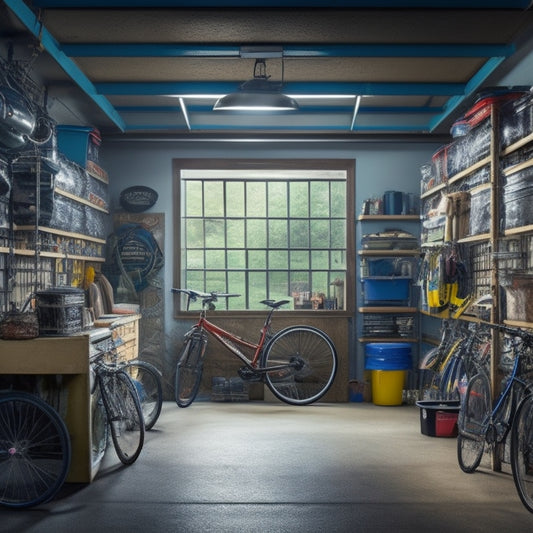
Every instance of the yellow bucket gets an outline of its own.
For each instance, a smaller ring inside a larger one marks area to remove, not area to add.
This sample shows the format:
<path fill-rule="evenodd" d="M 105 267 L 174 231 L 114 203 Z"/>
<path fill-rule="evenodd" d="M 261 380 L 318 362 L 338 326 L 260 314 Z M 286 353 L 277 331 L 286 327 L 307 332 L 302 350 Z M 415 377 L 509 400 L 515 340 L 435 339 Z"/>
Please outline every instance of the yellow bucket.
<path fill-rule="evenodd" d="M 372 381 L 372 402 L 376 405 L 392 406 L 393 405 L 402 405 L 403 390 L 406 378 L 407 370 L 372 370 L 371 383 Z"/>

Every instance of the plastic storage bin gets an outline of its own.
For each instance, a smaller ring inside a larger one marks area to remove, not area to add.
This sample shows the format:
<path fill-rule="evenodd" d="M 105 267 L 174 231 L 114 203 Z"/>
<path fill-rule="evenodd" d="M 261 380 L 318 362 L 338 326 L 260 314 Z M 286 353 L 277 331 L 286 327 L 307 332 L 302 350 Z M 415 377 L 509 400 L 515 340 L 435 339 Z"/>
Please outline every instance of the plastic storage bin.
<path fill-rule="evenodd" d="M 504 214 L 504 219 L 505 229 L 508 229 L 521 226 L 525 226 L 533 224 L 533 210 L 531 209 L 533 198 L 533 169 L 530 167 L 506 177 L 506 182 L 503 188 L 503 197 L 502 201 Z"/>
<path fill-rule="evenodd" d="M 99 136 L 93 134 L 94 129 L 92 127 L 65 125 L 60 125 L 56 126 L 57 138 L 58 151 L 72 161 L 85 168 L 89 159 L 94 156 L 97 151 L 96 147 L 91 146 Z"/>
<path fill-rule="evenodd" d="M 470 225 L 469 230 L 471 235 L 475 235 L 487 233 L 490 231 L 491 212 L 491 189 L 485 185 L 481 185 L 471 191 L 470 200 Z"/>
<path fill-rule="evenodd" d="M 402 404 L 402 399 L 404 386 L 407 374 L 407 370 L 411 368 L 411 346 L 406 343 L 370 343 L 366 345 L 365 354 L 365 369 L 371 371 L 372 395 L 372 402 L 376 405 L 390 406 Z"/>
<path fill-rule="evenodd" d="M 419 401 L 415 403 L 420 409 L 420 413 L 421 433 L 425 435 L 437 437 L 453 437 L 457 436 L 457 421 L 460 408 L 460 401 Z"/>
<path fill-rule="evenodd" d="M 365 278 L 361 280 L 363 287 L 363 299 L 365 305 L 408 305 L 410 298 L 410 293 L 411 277 L 381 277 Z"/>

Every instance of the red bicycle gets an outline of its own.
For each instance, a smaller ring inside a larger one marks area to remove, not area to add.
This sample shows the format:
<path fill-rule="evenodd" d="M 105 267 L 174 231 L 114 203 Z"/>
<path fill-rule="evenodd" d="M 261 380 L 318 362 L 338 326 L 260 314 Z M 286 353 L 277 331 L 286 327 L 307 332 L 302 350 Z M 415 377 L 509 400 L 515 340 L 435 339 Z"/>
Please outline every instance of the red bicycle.
<path fill-rule="evenodd" d="M 325 394 L 333 383 L 337 367 L 337 356 L 335 347 L 328 335 L 316 328 L 304 325 L 291 326 L 274 333 L 271 326 L 274 311 L 290 301 L 286 300 L 275 301 L 266 299 L 261 302 L 270 308 L 260 333 L 259 341 L 255 343 L 244 339 L 214 324 L 206 319 L 207 311 L 215 309 L 214 304 L 218 299 L 240 296 L 236 294 L 211 292 L 206 293 L 188 289 L 172 288 L 172 292 L 186 294 L 188 310 L 190 302 L 201 299 L 202 305 L 198 322 L 185 334 L 183 347 L 177 363 L 175 378 L 175 399 L 178 407 L 188 407 L 196 397 L 202 376 L 203 364 L 209 333 L 227 348 L 245 364 L 237 372 L 244 381 L 264 381 L 275 396 L 286 403 L 294 405 L 303 405 L 315 402 Z"/>

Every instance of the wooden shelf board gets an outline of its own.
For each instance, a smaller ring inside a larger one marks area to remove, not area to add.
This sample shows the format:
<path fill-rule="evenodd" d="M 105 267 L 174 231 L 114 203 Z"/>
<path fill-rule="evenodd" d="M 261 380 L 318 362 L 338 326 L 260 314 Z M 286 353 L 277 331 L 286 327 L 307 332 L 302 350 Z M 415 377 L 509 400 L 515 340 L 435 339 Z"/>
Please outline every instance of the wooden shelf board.
<path fill-rule="evenodd" d="M 515 173 L 530 167 L 533 166 L 533 158 L 528 160 L 527 160 L 517 164 L 511 166 L 506 168 L 503 172 L 504 176 L 508 176 Z"/>
<path fill-rule="evenodd" d="M 422 199 L 432 195 L 446 188 L 447 186 L 447 182 L 443 182 L 438 185 L 426 191 L 420 195 L 421 200 Z"/>
<path fill-rule="evenodd" d="M 418 338 L 404 337 L 358 337 L 358 341 L 363 343 L 370 342 L 384 342 L 382 343 L 391 342 L 418 343 Z"/>
<path fill-rule="evenodd" d="M 516 142 L 512 144 L 503 150 L 502 149 L 501 155 L 504 156 L 508 155 L 513 152 L 526 145 L 533 141 L 533 133 L 530 133 L 530 134 Z"/>
<path fill-rule="evenodd" d="M 486 234 L 473 235 L 462 238 L 457 241 L 459 243 L 466 243 L 473 242 L 482 241 L 490 239 L 490 233 L 484 233 Z"/>
<path fill-rule="evenodd" d="M 56 188 L 55 191 L 58 194 L 77 202 L 95 209 L 96 210 L 109 214 L 108 209 L 99 206 L 85 199 L 63 190 Z"/>
<path fill-rule="evenodd" d="M 528 225 L 526 226 L 522 226 L 514 228 L 507 229 L 504 231 L 504 235 L 507 236 L 515 235 L 524 233 L 533 232 L 533 225 Z"/>
<path fill-rule="evenodd" d="M 527 329 L 533 329 L 533 323 L 521 321 L 511 320 L 504 320 L 503 323 L 509 326 Z"/>
<path fill-rule="evenodd" d="M 68 231 L 42 226 L 39 226 L 37 229 L 42 232 L 52 233 L 53 234 L 72 238 L 94 242 L 102 244 L 106 244 L 106 240 L 99 238 L 83 234 L 70 232 Z M 14 231 L 35 231 L 35 226 L 31 225 L 26 225 L 22 226 L 16 226 Z"/>
<path fill-rule="evenodd" d="M 454 175 L 448 179 L 448 184 L 451 184 L 460 180 L 486 165 L 490 164 L 491 160 L 491 156 L 489 155 L 478 162 L 465 169 Z"/>
<path fill-rule="evenodd" d="M 361 307 L 357 310 L 361 313 L 381 313 L 385 314 L 390 313 L 414 313 L 418 312 L 418 308 L 414 307 L 407 307 L 395 306 L 391 307 L 375 306 L 364 306 L 366 307 Z"/>
<path fill-rule="evenodd" d="M 420 250 L 370 250 L 359 250 L 358 254 L 362 256 L 392 256 L 396 257 L 400 256 L 416 256 L 420 255 Z"/>
<path fill-rule="evenodd" d="M 420 221 L 420 215 L 385 215 L 382 214 L 378 215 L 359 215 L 357 220 L 364 221 L 390 221 L 394 220 L 403 221 Z"/>

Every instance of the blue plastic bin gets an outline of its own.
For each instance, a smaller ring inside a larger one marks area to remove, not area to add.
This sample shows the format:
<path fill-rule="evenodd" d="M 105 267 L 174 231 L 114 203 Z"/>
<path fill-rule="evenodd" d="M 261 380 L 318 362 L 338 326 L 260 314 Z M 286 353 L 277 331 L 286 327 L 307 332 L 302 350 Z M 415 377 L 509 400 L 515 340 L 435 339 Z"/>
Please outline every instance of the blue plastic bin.
<path fill-rule="evenodd" d="M 371 370 L 372 396 L 372 402 L 376 405 L 401 405 L 403 398 L 403 390 L 407 375 L 407 371 L 411 368 L 411 346 L 407 343 L 368 343 L 365 349 L 365 370 Z"/>
<path fill-rule="evenodd" d="M 370 370 L 407 370 L 411 368 L 411 345 L 408 343 L 368 343 L 365 348 L 365 369 Z"/>
<path fill-rule="evenodd" d="M 58 151 L 64 155 L 68 159 L 76 163 L 85 168 L 87 163 L 89 148 L 89 134 L 93 131 L 93 127 L 64 125 L 59 125 L 56 127 L 57 135 L 57 141 Z"/>
<path fill-rule="evenodd" d="M 373 278 L 365 278 L 361 280 L 363 285 L 363 297 L 365 306 L 374 304 L 381 305 L 408 305 L 410 298 L 410 291 L 411 277 L 375 277 Z"/>

